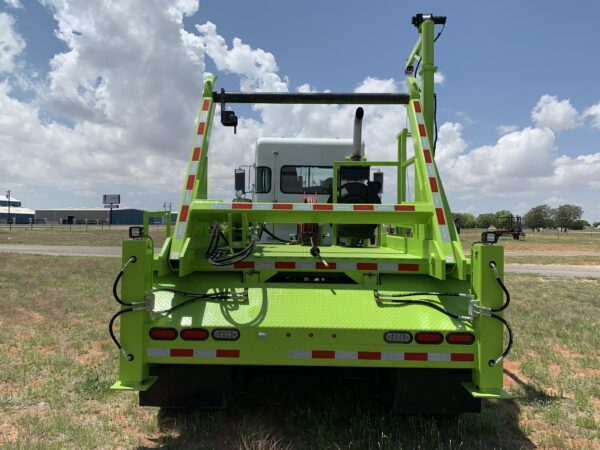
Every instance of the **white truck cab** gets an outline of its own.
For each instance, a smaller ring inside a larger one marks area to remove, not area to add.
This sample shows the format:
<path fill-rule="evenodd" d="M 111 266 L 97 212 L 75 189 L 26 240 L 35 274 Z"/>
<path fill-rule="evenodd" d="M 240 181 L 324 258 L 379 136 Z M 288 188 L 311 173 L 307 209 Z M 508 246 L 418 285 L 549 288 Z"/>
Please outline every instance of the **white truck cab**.
<path fill-rule="evenodd" d="M 323 203 L 327 202 L 332 192 L 333 168 L 333 161 L 342 161 L 348 156 L 352 155 L 353 147 L 352 139 L 278 138 L 259 138 L 257 142 L 256 153 L 255 191 L 253 197 L 253 202 L 280 203 L 302 203 L 306 196 L 317 196 L 318 202 Z M 283 240 L 290 240 L 290 235 L 297 234 L 297 226 L 293 224 L 270 224 L 267 229 Z M 273 239 L 264 233 L 263 240 L 269 241 Z M 330 233 L 329 227 L 325 227 L 324 234 Z M 329 238 L 325 238 L 324 243 L 329 244 Z"/>

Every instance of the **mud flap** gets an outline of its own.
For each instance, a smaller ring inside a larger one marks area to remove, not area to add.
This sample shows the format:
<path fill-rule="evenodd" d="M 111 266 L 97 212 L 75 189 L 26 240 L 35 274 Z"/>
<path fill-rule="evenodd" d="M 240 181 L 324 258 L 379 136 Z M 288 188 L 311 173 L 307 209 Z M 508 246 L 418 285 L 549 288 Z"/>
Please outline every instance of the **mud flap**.
<path fill-rule="evenodd" d="M 481 400 L 472 396 L 460 383 L 471 380 L 471 370 L 453 369 L 397 369 L 395 375 L 395 387 L 394 412 L 401 413 L 410 413 L 414 412 L 425 413 L 440 413 L 451 414 L 481 411 Z"/>

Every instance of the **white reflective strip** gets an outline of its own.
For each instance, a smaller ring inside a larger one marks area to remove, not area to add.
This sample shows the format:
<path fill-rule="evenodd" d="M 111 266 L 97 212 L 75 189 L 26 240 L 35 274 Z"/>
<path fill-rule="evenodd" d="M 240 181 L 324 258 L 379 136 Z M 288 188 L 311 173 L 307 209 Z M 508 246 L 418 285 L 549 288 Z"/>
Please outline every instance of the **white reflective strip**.
<path fill-rule="evenodd" d="M 451 241 L 450 240 L 447 226 L 444 224 L 445 225 L 440 225 L 440 229 L 442 240 L 442 241 L 447 242 Z"/>
<path fill-rule="evenodd" d="M 148 356 L 170 356 L 170 349 L 166 348 L 148 348 L 147 353 Z"/>
<path fill-rule="evenodd" d="M 190 174 L 196 175 L 197 170 L 198 166 L 198 161 L 192 161 L 190 168 Z"/>
<path fill-rule="evenodd" d="M 342 210 L 344 211 L 353 210 L 353 205 L 349 204 L 350 205 L 335 205 L 333 206 L 333 210 Z"/>
<path fill-rule="evenodd" d="M 428 361 L 450 361 L 451 359 L 451 354 L 449 353 L 428 353 Z"/>
<path fill-rule="evenodd" d="M 255 268 L 262 268 L 264 269 L 269 268 L 273 268 L 275 267 L 275 263 L 273 262 L 269 262 L 262 261 L 258 262 L 254 262 Z"/>
<path fill-rule="evenodd" d="M 404 353 L 402 352 L 382 352 L 381 355 L 381 359 L 384 360 L 397 360 L 401 361 L 404 360 Z"/>
<path fill-rule="evenodd" d="M 212 358 L 216 357 L 216 350 L 204 350 L 194 349 L 193 352 L 193 356 L 196 357 L 210 357 Z"/>
<path fill-rule="evenodd" d="M 215 203 L 211 204 L 211 206 L 212 209 L 231 209 L 231 208 L 230 204 L 226 203 Z"/>
<path fill-rule="evenodd" d="M 398 271 L 398 264 L 392 263 L 379 263 L 378 266 L 378 270 L 393 271 Z"/>
<path fill-rule="evenodd" d="M 294 210 L 312 210 L 312 204 L 305 203 L 307 204 L 294 204 L 293 207 Z"/>
<path fill-rule="evenodd" d="M 206 122 L 208 115 L 208 110 L 202 110 L 200 114 L 200 122 L 204 122 L 206 126 Z"/>
<path fill-rule="evenodd" d="M 312 353 L 311 351 L 301 350 L 291 350 L 289 351 L 288 352 L 288 357 L 291 358 L 310 358 L 312 357 Z"/>
<path fill-rule="evenodd" d="M 184 231 L 185 226 L 185 222 L 180 222 L 177 226 L 176 238 L 178 239 L 182 239 Z"/>
<path fill-rule="evenodd" d="M 442 207 L 441 203 L 441 199 L 439 193 L 440 192 L 432 192 L 434 204 L 436 208 L 440 208 Z"/>
<path fill-rule="evenodd" d="M 394 211 L 394 206 L 392 205 L 374 205 L 374 210 L 377 211 Z"/>
<path fill-rule="evenodd" d="M 192 190 L 187 190 L 185 191 L 184 202 L 182 202 L 186 205 L 189 205 L 191 201 Z"/>
<path fill-rule="evenodd" d="M 421 137 L 421 144 L 423 149 L 429 149 L 429 143 L 427 138 L 425 137 Z"/>
<path fill-rule="evenodd" d="M 266 203 L 263 204 L 257 203 L 253 204 L 252 205 L 252 209 L 261 210 L 270 210 L 273 208 L 272 204 Z"/>
<path fill-rule="evenodd" d="M 423 124 L 424 122 L 423 117 L 421 112 L 419 112 L 415 111 L 416 116 L 418 124 Z"/>
<path fill-rule="evenodd" d="M 197 135 L 196 140 L 196 147 L 201 147 L 202 143 L 203 137 L 202 135 Z"/>
<path fill-rule="evenodd" d="M 339 263 L 336 262 L 336 269 L 341 270 L 357 270 L 356 267 L 356 263 L 341 262 Z"/>
<path fill-rule="evenodd" d="M 435 172 L 434 174 L 433 166 L 430 164 L 426 164 L 427 172 L 429 177 L 435 177 Z"/>
<path fill-rule="evenodd" d="M 344 359 L 348 360 L 353 359 L 358 359 L 358 352 L 352 351 L 335 351 L 335 359 Z"/>
<path fill-rule="evenodd" d="M 315 269 L 316 267 L 316 263 L 312 262 L 296 262 L 296 269 Z"/>

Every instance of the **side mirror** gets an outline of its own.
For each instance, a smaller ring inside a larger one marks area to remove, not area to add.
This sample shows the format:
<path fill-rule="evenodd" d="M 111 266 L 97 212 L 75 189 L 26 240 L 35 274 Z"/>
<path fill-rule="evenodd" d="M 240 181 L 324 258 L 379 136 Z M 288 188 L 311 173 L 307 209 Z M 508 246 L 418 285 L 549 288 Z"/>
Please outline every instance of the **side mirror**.
<path fill-rule="evenodd" d="M 235 169 L 234 177 L 235 185 L 235 191 L 237 192 L 241 192 L 245 194 L 245 189 L 246 183 L 245 176 L 246 174 L 244 169 Z"/>
<path fill-rule="evenodd" d="M 378 193 L 383 193 L 383 185 L 384 173 L 382 172 L 375 172 L 373 175 L 373 181 L 377 183 L 379 183 L 380 188 Z"/>

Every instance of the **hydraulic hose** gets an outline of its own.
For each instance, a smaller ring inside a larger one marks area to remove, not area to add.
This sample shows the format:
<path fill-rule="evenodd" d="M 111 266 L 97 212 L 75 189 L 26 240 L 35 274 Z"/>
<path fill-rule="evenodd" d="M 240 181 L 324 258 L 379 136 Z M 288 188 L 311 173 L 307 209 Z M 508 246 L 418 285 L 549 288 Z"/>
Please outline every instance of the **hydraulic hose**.
<path fill-rule="evenodd" d="M 509 353 L 512 347 L 513 341 L 513 333 L 511 328 L 509 324 L 505 319 L 500 316 L 495 314 L 491 314 L 490 317 L 500 321 L 506 328 L 508 332 L 508 336 L 509 338 L 507 346 L 502 354 L 495 360 L 489 360 L 487 364 L 491 367 L 495 366 L 504 360 Z"/>
<path fill-rule="evenodd" d="M 493 271 L 495 275 L 496 280 L 499 285 L 504 292 L 505 296 L 505 302 L 501 307 L 497 308 L 491 308 L 491 312 L 500 312 L 504 310 L 509 306 L 510 302 L 510 296 L 509 292 L 502 281 L 499 274 L 494 261 L 490 261 L 489 266 Z"/>
<path fill-rule="evenodd" d="M 135 256 L 131 256 L 128 260 L 123 266 L 117 276 L 113 284 L 113 295 L 115 299 L 120 305 L 130 307 L 134 304 L 125 302 L 119 297 L 118 292 L 118 286 L 119 282 L 124 274 L 125 271 L 129 265 L 129 264 L 134 263 L 138 260 Z"/>
<path fill-rule="evenodd" d="M 133 361 L 134 355 L 126 351 L 122 346 L 114 333 L 113 329 L 115 320 L 120 316 L 127 313 L 134 311 L 134 308 L 127 308 L 121 310 L 114 314 L 110 320 L 108 325 L 110 337 L 117 347 L 125 357 L 129 361 Z"/>

